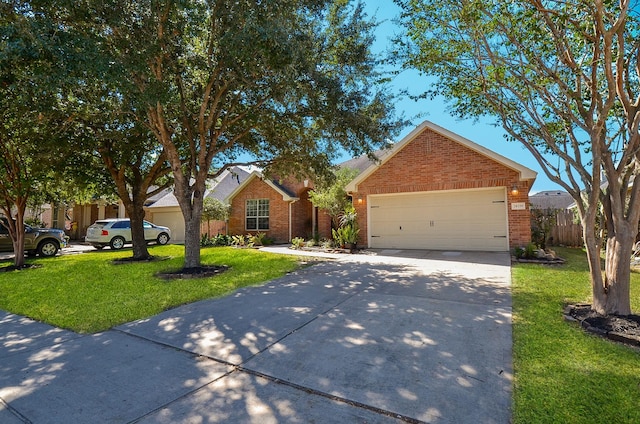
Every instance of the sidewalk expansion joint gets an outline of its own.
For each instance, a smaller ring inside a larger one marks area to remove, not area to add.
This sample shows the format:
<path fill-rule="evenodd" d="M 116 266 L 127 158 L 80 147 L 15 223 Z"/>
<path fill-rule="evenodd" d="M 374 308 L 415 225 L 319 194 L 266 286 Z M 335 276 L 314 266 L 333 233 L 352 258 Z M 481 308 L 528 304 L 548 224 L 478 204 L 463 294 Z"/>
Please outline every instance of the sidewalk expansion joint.
<path fill-rule="evenodd" d="M 9 404 L 6 402 L 0 396 L 0 405 L 1 405 L 5 408 L 11 413 L 25 424 L 33 424 L 31 420 L 30 420 Z"/>
<path fill-rule="evenodd" d="M 302 391 L 306 393 L 322 397 L 327 399 L 370 411 L 382 415 L 397 419 L 403 422 L 414 424 L 421 424 L 423 421 L 397 413 L 380 408 L 357 401 L 352 400 L 304 386 L 285 380 L 275 377 L 253 370 L 241 366 L 237 366 L 238 371 L 266 379 L 274 383 L 290 387 L 294 389 Z"/>

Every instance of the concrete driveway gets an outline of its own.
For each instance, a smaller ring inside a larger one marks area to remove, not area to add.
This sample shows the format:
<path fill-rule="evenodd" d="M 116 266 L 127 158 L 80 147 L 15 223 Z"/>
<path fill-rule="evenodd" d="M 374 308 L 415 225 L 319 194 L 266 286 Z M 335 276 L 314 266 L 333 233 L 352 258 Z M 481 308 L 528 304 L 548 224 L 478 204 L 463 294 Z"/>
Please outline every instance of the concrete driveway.
<path fill-rule="evenodd" d="M 507 253 L 429 252 L 419 251 L 378 251 L 363 255 L 349 255 L 308 267 L 260 287 L 246 288 L 226 298 L 198 302 L 94 335 L 78 335 L 0 311 L 0 423 L 111 422 L 182 423 L 332 423 L 424 422 L 445 423 L 508 423 L 510 419 L 512 373 L 511 332 L 510 261 Z"/>

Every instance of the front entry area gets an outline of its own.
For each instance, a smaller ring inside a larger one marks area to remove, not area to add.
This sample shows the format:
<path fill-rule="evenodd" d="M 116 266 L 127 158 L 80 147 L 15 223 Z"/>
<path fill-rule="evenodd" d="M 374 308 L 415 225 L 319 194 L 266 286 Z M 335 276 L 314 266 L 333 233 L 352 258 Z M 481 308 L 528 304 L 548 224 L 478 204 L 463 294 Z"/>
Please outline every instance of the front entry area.
<path fill-rule="evenodd" d="M 503 186 L 498 188 L 382 195 L 372 195 L 368 197 L 369 236 L 368 245 L 373 248 L 497 251 L 509 251 L 506 190 Z"/>

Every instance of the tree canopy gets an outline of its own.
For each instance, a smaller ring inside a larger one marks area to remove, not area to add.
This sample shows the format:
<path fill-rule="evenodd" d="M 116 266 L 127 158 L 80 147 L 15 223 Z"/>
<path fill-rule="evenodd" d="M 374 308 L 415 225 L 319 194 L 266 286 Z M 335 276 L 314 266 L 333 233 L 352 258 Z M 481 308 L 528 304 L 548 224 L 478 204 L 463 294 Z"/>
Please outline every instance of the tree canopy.
<path fill-rule="evenodd" d="M 351 202 L 345 189 L 346 185 L 354 179 L 358 174 L 358 170 L 345 167 L 336 170 L 334 178 L 324 181 L 320 181 L 316 182 L 316 186 L 309 192 L 309 198 L 313 205 L 321 209 L 325 209 L 332 219 L 333 224 L 336 229 L 339 225 L 339 220 L 340 216 Z"/>
<path fill-rule="evenodd" d="M 343 148 L 357 155 L 379 146 L 398 129 L 399 123 L 393 119 L 390 99 L 378 84 L 377 62 L 370 49 L 374 24 L 366 19 L 360 5 L 353 6 L 346 0 L 322 0 L 259 2 L 216 1 L 212 2 L 184 1 L 148 1 L 118 2 L 122 14 L 105 16 L 104 42 L 120 67 L 122 78 L 120 89 L 131 102 L 131 112 L 147 125 L 161 145 L 170 164 L 175 183 L 175 193 L 186 221 L 185 268 L 199 266 L 199 228 L 207 179 L 213 169 L 223 170 L 236 163 L 258 162 L 266 171 L 286 175 L 307 175 L 328 171 L 331 161 Z"/>
<path fill-rule="evenodd" d="M 490 116 L 505 129 L 509 139 L 519 141 L 536 158 L 546 175 L 569 192 L 577 202 L 591 269 L 594 309 L 602 313 L 630 314 L 629 291 L 629 260 L 640 218 L 640 179 L 636 179 L 640 149 L 640 51 L 638 18 L 633 1 L 537 0 L 507 2 L 490 0 L 454 1 L 396 0 L 403 10 L 400 20 L 407 34 L 397 40 L 398 53 L 403 65 L 436 77 L 436 82 L 425 91 L 425 96 L 442 95 L 450 101 L 451 111 L 462 117 Z M 604 209 L 606 235 L 603 240 L 596 231 L 596 221 L 601 204 Z M 603 271 L 600 264 L 600 251 L 606 246 L 606 264 Z"/>
<path fill-rule="evenodd" d="M 15 263 L 18 267 L 24 265 L 24 215 L 27 203 L 34 194 L 40 194 L 52 185 L 50 181 L 61 181 L 59 170 L 66 159 L 64 137 L 69 122 L 66 111 L 69 101 L 66 92 L 74 72 L 73 50 L 76 39 L 70 34 L 61 29 L 54 17 L 41 13 L 39 8 L 23 1 L 13 1 L 0 3 L 0 211 L 9 218 L 9 232 L 14 245 Z"/>

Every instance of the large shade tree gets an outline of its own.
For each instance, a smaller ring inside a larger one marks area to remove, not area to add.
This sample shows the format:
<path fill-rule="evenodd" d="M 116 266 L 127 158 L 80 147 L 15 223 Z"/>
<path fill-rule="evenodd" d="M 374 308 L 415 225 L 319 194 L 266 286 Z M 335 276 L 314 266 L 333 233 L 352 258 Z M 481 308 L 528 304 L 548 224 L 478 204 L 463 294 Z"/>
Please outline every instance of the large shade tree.
<path fill-rule="evenodd" d="M 69 103 L 64 89 L 71 82 L 69 75 L 74 74 L 72 55 L 78 39 L 62 29 L 55 17 L 44 14 L 39 6 L 30 2 L 14 0 L 0 3 L 0 210 L 8 219 L 8 230 L 14 246 L 15 266 L 20 267 L 24 265 L 24 214 L 29 199 L 35 194 L 40 194 L 54 180 L 59 181 L 60 174 L 55 171 L 66 158 L 64 151 L 63 135 L 68 128 L 68 121 L 65 111 Z"/>
<path fill-rule="evenodd" d="M 400 20 L 406 29 L 406 36 L 398 40 L 398 52 L 405 66 L 435 77 L 435 82 L 425 95 L 441 95 L 450 100 L 453 112 L 462 117 L 492 116 L 506 131 L 508 138 L 521 142 L 537 160 L 547 176 L 568 191 L 577 202 L 590 269 L 594 310 L 603 314 L 630 314 L 630 258 L 640 219 L 640 179 L 635 178 L 639 171 L 640 147 L 639 127 L 640 123 L 640 48 L 637 4 L 630 0 L 610 1 L 562 0 L 499 1 L 489 0 L 396 0 L 403 10 Z M 599 233 L 597 222 L 601 206 L 604 213 L 604 233 Z M 604 268 L 600 265 L 603 247 L 606 251 Z"/>
<path fill-rule="evenodd" d="M 145 36 L 143 32 L 138 33 L 135 22 L 117 2 L 60 0 L 55 2 L 33 0 L 24 2 L 28 9 L 36 11 L 37 16 L 56 22 L 55 32 L 65 34 L 73 39 L 74 43 L 63 45 L 64 50 L 68 52 L 66 66 L 75 71 L 67 74 L 65 85 L 56 88 L 70 100 L 65 110 L 69 130 L 65 135 L 65 145 L 68 153 L 64 173 L 75 188 L 92 188 L 97 195 L 104 197 L 115 193 L 120 198 L 131 221 L 131 233 L 134 259 L 143 260 L 150 258 L 145 239 L 143 226 L 145 201 L 171 185 L 169 165 L 161 145 L 140 116 L 135 113 L 136 96 L 135 83 L 132 78 L 136 66 L 146 66 L 145 60 L 133 55 L 129 40 L 114 35 L 111 31 L 121 25 L 128 37 Z"/>
<path fill-rule="evenodd" d="M 114 117 L 98 126 L 94 120 L 84 127 L 94 145 L 88 147 L 88 151 L 95 153 L 110 176 L 114 185 L 118 196 L 122 202 L 130 220 L 134 260 L 146 260 L 151 257 L 144 232 L 145 205 L 150 198 L 162 192 L 171 186 L 170 169 L 164 152 L 155 138 L 145 126 Z M 104 110 L 94 115 L 106 117 Z"/>
<path fill-rule="evenodd" d="M 353 6 L 346 0 L 292 0 L 252 2 L 218 0 L 202 1 L 146 1 L 118 2 L 122 15 L 110 21 L 104 36 L 120 55 L 117 60 L 127 68 L 123 85 L 136 99 L 131 112 L 144 118 L 166 154 L 175 182 L 175 193 L 185 220 L 185 268 L 200 267 L 199 233 L 206 183 L 214 168 L 221 172 L 232 164 L 255 160 L 273 174 L 298 175 L 323 172 L 329 168 L 330 162 L 343 148 L 357 155 L 372 150 L 393 134 L 399 125 L 391 116 L 391 104 L 383 90 L 377 88 L 376 61 L 370 50 L 373 25 L 364 18 L 361 6 Z"/>
<path fill-rule="evenodd" d="M 87 65 L 93 80 L 75 94 L 82 99 L 74 112 L 73 122 L 74 132 L 68 139 L 76 150 L 75 160 L 85 163 L 73 167 L 70 173 L 77 184 L 81 184 L 88 179 L 107 176 L 108 183 L 122 202 L 130 221 L 134 260 L 146 260 L 150 258 L 144 231 L 145 206 L 150 198 L 162 192 L 171 186 L 170 169 L 165 153 L 153 134 L 144 123 L 138 120 L 128 107 L 129 103 L 118 85 L 120 67 L 100 65 L 99 60 L 110 61 L 110 54 L 100 55 L 101 59 Z"/>

